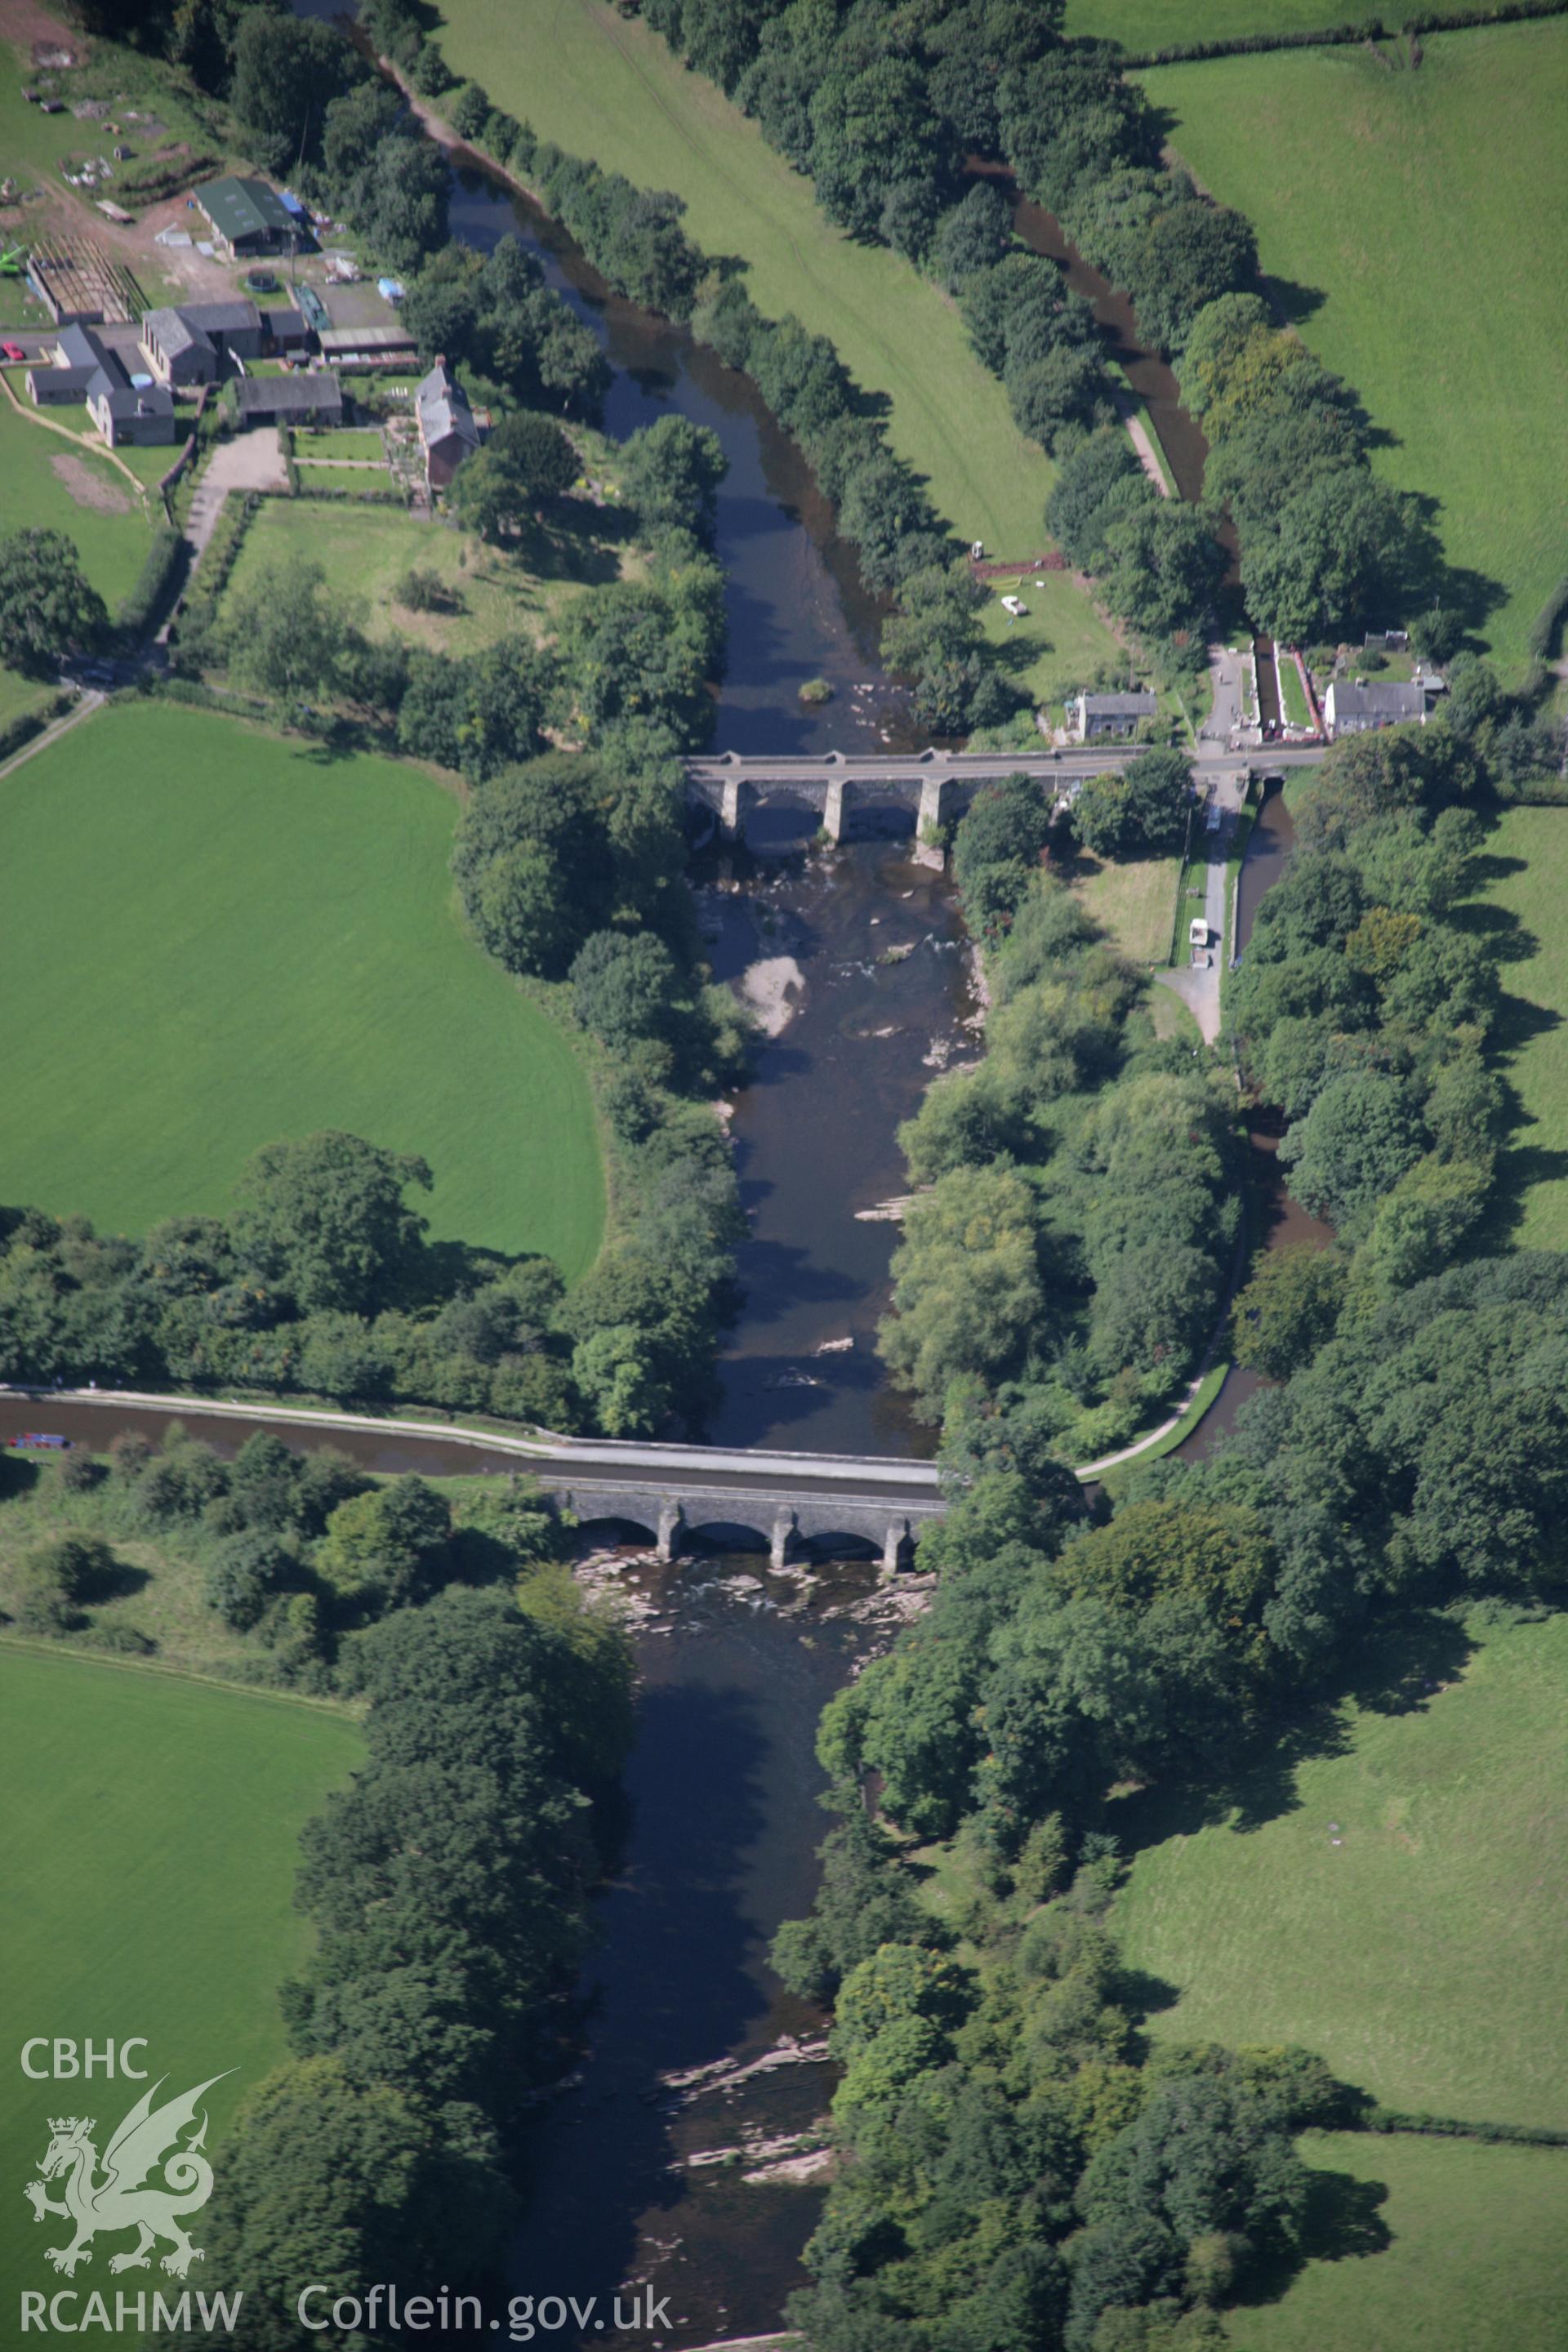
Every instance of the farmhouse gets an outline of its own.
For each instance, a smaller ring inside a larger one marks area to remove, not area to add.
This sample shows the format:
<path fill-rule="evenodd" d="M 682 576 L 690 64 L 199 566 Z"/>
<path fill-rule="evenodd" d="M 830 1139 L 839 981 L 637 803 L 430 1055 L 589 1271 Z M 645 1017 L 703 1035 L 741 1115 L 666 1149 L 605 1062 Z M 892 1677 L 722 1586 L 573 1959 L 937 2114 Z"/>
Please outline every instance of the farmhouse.
<path fill-rule="evenodd" d="M 1073 739 L 1084 742 L 1112 739 L 1131 740 L 1140 721 L 1153 719 L 1158 705 L 1153 692 L 1141 690 L 1113 693 L 1081 693 L 1068 705 L 1068 732 Z"/>
<path fill-rule="evenodd" d="M 210 224 L 216 244 L 229 258 L 282 249 L 300 234 L 300 225 L 271 186 L 260 179 L 229 175 L 205 184 L 195 191 L 195 201 Z"/>
<path fill-rule="evenodd" d="M 121 360 L 88 327 L 74 325 L 63 329 L 54 349 L 53 365 L 30 369 L 26 382 L 36 405 L 85 404 L 97 428 L 110 447 L 124 443 L 162 446 L 174 439 L 174 403 L 167 389 L 146 383 L 133 383 Z"/>
<path fill-rule="evenodd" d="M 1331 739 L 1406 722 L 1424 723 L 1436 698 L 1445 688 L 1440 678 L 1429 677 L 1407 682 L 1347 682 L 1335 678 L 1327 688 L 1323 707 L 1325 724 Z"/>
<path fill-rule="evenodd" d="M 444 488 L 450 482 L 463 458 L 479 447 L 480 436 L 467 394 L 442 358 L 418 384 L 416 394 L 416 406 L 428 485 L 433 489 Z"/>
<path fill-rule="evenodd" d="M 338 425 L 343 421 L 344 403 L 339 378 L 330 369 L 305 373 L 245 379 L 238 386 L 238 421 L 243 428 L 258 423 Z"/>

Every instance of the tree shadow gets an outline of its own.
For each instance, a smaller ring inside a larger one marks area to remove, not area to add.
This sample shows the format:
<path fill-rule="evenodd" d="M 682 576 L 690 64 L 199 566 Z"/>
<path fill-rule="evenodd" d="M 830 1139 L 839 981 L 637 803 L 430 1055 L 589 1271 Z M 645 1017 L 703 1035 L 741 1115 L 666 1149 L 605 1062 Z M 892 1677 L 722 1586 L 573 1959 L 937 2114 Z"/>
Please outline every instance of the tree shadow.
<path fill-rule="evenodd" d="M 1263 2254 L 1248 2275 L 1237 2301 L 1249 2306 L 1281 2302 L 1309 2262 L 1331 2262 L 1363 2258 L 1389 2250 L 1394 2237 L 1380 2210 L 1390 2194 L 1385 2182 L 1360 2179 L 1351 2173 L 1312 2169 L 1300 2235 L 1295 2244 Z"/>
<path fill-rule="evenodd" d="M 0 1503 L 19 1497 L 33 1491 L 38 1484 L 40 1473 L 38 1465 L 21 1453 L 8 1449 L 0 1453 Z"/>
<path fill-rule="evenodd" d="M 1264 275 L 1260 279 L 1265 299 L 1288 324 L 1298 327 L 1321 310 L 1327 299 L 1324 290 L 1282 276 Z"/>
<path fill-rule="evenodd" d="M 1399 1717 L 1424 1711 L 1436 1694 L 1461 1673 L 1474 1645 L 1464 1627 L 1444 1613 L 1422 1610 L 1366 1630 L 1344 1656 L 1330 1689 L 1259 1726 L 1252 1738 L 1229 1756 L 1194 1755 L 1188 1779 L 1142 1789 L 1116 1801 L 1110 1817 L 1120 1848 L 1126 1856 L 1208 1827 L 1227 1826 L 1237 1833 L 1249 1833 L 1302 1807 L 1297 1777 L 1302 1764 L 1344 1756 L 1353 1745 L 1353 1727 L 1346 1716 L 1347 1704 L 1367 1713 Z"/>
<path fill-rule="evenodd" d="M 91 1607 L 134 1596 L 143 1591 L 151 1581 L 150 1571 L 116 1559 L 85 1579 L 79 1598 L 84 1606 Z"/>

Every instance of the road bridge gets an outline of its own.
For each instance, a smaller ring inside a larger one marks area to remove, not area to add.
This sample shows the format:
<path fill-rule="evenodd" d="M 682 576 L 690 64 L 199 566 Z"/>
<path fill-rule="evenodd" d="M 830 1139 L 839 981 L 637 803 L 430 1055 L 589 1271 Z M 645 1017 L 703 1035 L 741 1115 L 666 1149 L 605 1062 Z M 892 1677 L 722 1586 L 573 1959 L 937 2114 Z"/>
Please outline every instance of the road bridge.
<path fill-rule="evenodd" d="M 1065 800 L 1083 780 L 1137 757 L 1143 746 L 1108 742 L 1028 752 L 981 753 L 929 749 L 921 752 L 863 754 L 837 751 L 820 755 L 743 755 L 733 752 L 686 761 L 688 802 L 713 811 L 724 838 L 741 837 L 748 805 L 776 801 L 792 802 L 816 812 L 827 839 L 837 843 L 851 829 L 854 814 L 896 806 L 912 811 L 917 835 L 927 838 L 966 809 L 976 789 L 1020 772 Z M 1204 742 L 1195 755 L 1194 770 L 1204 782 L 1272 774 L 1321 759 L 1322 747 L 1280 747 L 1237 752 Z"/>
<path fill-rule="evenodd" d="M 1020 772 L 1061 789 L 1137 754 L 1138 746 L 1108 744 L 1086 749 L 999 754 L 928 751 L 906 753 L 746 756 L 734 753 L 687 761 L 688 801 L 713 810 L 725 838 L 740 836 L 747 806 L 759 802 L 790 801 L 817 812 L 826 835 L 837 843 L 851 828 L 852 814 L 895 806 L 913 811 L 916 832 L 926 836 L 963 811 L 979 786 Z"/>

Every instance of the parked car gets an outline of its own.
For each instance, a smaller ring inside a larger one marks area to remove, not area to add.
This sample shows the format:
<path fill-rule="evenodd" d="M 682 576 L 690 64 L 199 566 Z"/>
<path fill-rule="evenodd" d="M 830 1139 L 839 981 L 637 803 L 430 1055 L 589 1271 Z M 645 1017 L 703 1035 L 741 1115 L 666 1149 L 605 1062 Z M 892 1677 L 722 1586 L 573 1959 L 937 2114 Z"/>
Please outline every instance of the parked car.
<path fill-rule="evenodd" d="M 26 354 L 23 347 L 13 341 L 6 341 L 0 344 L 0 352 L 7 362 L 14 363 L 25 362 Z"/>

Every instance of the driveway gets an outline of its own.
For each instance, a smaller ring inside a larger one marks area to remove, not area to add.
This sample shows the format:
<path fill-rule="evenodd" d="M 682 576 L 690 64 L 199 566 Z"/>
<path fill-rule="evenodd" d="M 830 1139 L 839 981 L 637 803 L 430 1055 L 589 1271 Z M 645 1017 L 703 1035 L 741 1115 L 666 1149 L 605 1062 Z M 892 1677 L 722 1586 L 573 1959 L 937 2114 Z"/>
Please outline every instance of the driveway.
<path fill-rule="evenodd" d="M 1242 802 L 1243 785 L 1236 776 L 1215 777 L 1209 789 L 1208 808 L 1219 807 L 1221 822 L 1211 832 L 1205 810 L 1199 814 L 1200 839 L 1206 860 L 1205 915 L 1209 935 L 1206 965 L 1191 964 L 1154 974 L 1156 980 L 1181 998 L 1194 1014 L 1205 1043 L 1214 1043 L 1221 1026 L 1221 980 L 1230 948 L 1226 930 L 1230 918 L 1226 887 L 1228 860 Z"/>
<path fill-rule="evenodd" d="M 276 426 L 258 426 L 237 434 L 230 439 L 216 443 L 197 489 L 211 488 L 221 491 L 284 489 L 287 477 Z"/>
<path fill-rule="evenodd" d="M 287 478 L 276 426 L 255 428 L 216 444 L 194 489 L 182 532 L 190 550 L 187 585 L 216 528 L 229 492 L 283 488 Z M 175 614 L 172 612 L 158 633 L 156 643 L 166 644 Z"/>

